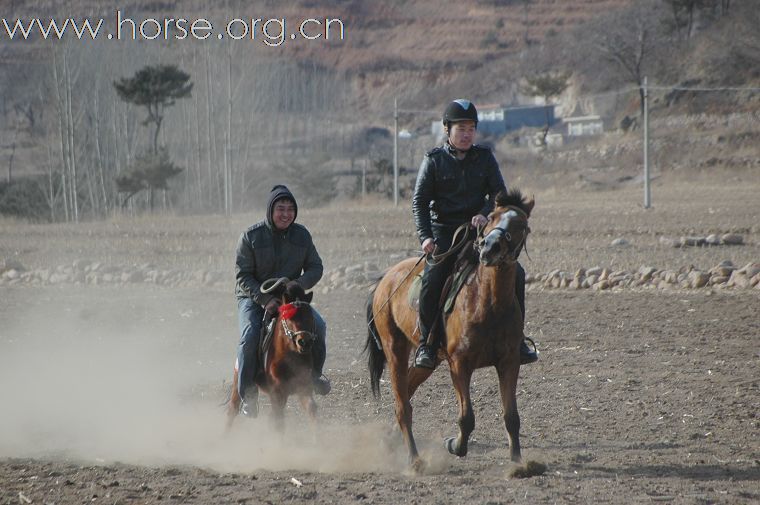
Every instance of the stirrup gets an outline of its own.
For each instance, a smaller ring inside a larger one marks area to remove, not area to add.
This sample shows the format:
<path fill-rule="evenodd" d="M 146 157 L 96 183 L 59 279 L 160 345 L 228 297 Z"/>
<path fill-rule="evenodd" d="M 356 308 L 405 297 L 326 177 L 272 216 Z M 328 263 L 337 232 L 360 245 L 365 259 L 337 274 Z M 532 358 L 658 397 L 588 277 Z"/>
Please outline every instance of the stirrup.
<path fill-rule="evenodd" d="M 431 347 L 425 344 L 421 344 L 418 348 L 415 354 L 414 366 L 420 368 L 435 369 L 436 359 L 435 353 Z"/>
<path fill-rule="evenodd" d="M 523 340 L 520 345 L 520 364 L 528 364 L 536 362 L 538 359 L 538 354 L 535 343 L 530 337 L 525 336 Z M 529 341 L 533 349 L 529 348 L 525 341 Z"/>

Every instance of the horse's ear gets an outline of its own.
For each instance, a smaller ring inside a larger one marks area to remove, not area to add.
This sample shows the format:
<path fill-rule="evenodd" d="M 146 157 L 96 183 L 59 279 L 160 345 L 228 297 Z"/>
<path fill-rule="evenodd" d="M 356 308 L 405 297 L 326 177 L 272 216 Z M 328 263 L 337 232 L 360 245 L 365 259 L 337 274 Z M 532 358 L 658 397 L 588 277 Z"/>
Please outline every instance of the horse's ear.
<path fill-rule="evenodd" d="M 530 199 L 525 202 L 525 206 L 526 212 L 529 216 L 530 215 L 533 208 L 534 208 L 535 202 L 535 197 L 533 194 Z"/>
<path fill-rule="evenodd" d="M 313 292 L 309 292 L 308 294 L 307 292 L 304 298 L 304 301 L 308 302 L 306 303 L 311 303 L 313 298 L 314 293 Z"/>

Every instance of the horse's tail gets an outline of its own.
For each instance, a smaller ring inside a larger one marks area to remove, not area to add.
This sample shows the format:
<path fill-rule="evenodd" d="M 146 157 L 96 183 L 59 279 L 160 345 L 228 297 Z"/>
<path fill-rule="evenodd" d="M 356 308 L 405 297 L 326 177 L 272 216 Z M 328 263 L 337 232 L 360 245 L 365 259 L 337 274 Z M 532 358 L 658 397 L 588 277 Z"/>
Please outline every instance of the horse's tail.
<path fill-rule="evenodd" d="M 367 303 L 366 309 L 367 313 L 368 335 L 364 350 L 368 355 L 368 366 L 370 374 L 370 381 L 372 392 L 374 397 L 379 399 L 380 395 L 380 379 L 382 375 L 386 361 L 386 357 L 382 347 L 382 343 L 380 339 L 374 319 L 373 308 L 373 302 L 376 286 L 371 291 Z"/>

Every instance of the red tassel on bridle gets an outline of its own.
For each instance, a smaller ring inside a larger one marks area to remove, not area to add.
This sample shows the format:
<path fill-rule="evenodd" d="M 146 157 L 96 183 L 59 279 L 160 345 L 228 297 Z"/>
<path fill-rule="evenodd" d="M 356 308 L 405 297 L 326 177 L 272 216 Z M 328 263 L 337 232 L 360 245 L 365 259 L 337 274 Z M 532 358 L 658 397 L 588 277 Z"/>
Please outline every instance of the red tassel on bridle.
<path fill-rule="evenodd" d="M 288 304 L 281 305 L 278 309 L 279 314 L 281 318 L 285 320 L 289 320 L 295 315 L 297 311 L 297 307 L 291 303 L 286 303 Z"/>

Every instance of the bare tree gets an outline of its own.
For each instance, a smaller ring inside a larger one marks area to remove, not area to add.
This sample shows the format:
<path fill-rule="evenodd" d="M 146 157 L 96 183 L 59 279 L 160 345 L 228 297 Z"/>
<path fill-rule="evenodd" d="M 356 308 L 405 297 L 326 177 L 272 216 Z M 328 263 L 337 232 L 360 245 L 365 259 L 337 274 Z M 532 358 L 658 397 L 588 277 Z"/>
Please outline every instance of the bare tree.
<path fill-rule="evenodd" d="M 624 79 L 635 84 L 639 88 L 640 102 L 640 112 L 643 117 L 644 101 L 643 79 L 648 69 L 660 38 L 658 30 L 660 18 L 656 3 L 648 2 L 642 2 L 632 8 L 611 14 L 598 22 L 594 36 L 594 46 L 603 57 L 614 65 L 623 75 Z"/>

